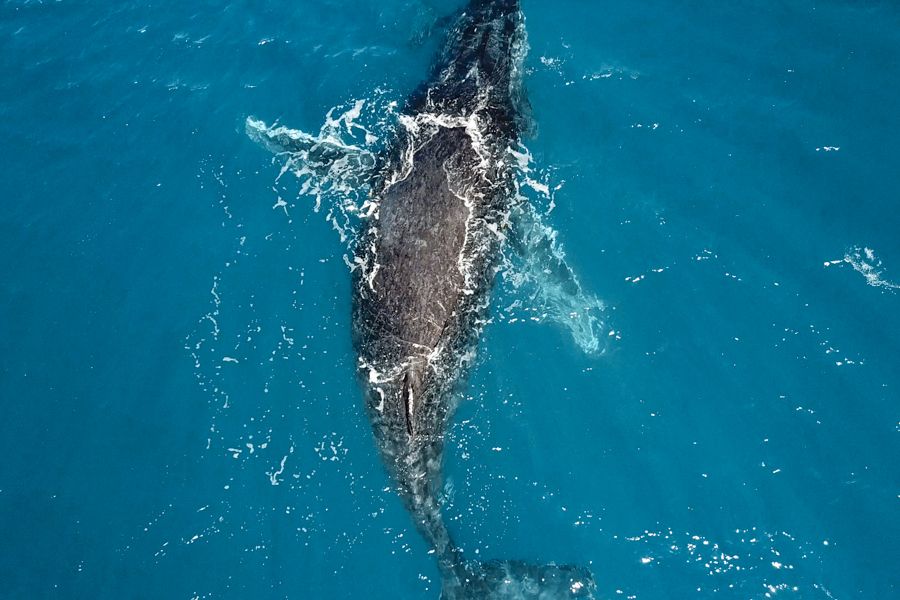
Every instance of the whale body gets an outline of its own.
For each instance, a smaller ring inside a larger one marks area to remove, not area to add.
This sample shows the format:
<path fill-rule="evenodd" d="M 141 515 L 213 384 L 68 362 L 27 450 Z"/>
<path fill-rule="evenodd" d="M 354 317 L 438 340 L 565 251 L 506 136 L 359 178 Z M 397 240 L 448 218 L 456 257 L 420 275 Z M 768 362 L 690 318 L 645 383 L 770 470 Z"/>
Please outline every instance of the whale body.
<path fill-rule="evenodd" d="M 590 573 L 582 567 L 562 565 L 532 565 L 517 561 L 469 562 L 455 545 L 442 518 L 439 499 L 444 435 L 457 403 L 459 389 L 472 362 L 489 303 L 489 297 L 515 196 L 511 149 L 516 148 L 527 119 L 521 76 L 527 41 L 518 0 L 474 0 L 464 9 L 450 32 L 430 80 L 410 97 L 402 113 L 403 127 L 394 140 L 375 182 L 354 257 L 353 339 L 368 412 L 379 451 L 418 530 L 432 547 L 443 579 L 443 598 L 554 598 L 589 597 L 595 586 Z"/>

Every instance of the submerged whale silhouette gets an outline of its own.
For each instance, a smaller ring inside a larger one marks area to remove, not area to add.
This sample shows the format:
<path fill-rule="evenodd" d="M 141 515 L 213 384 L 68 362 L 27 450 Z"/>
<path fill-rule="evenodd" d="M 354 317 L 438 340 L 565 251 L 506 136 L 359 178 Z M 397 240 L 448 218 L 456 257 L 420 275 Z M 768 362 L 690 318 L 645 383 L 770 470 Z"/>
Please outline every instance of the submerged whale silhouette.
<path fill-rule="evenodd" d="M 456 391 L 471 364 L 486 315 L 500 249 L 510 229 L 511 211 L 516 200 L 514 150 L 528 121 L 522 85 L 522 64 L 527 48 L 523 19 L 518 0 L 471 0 L 452 27 L 430 80 L 411 95 L 403 110 L 402 126 L 373 177 L 353 260 L 353 340 L 375 438 L 383 460 L 418 530 L 433 549 L 442 577 L 442 599 L 556 598 L 589 597 L 596 586 L 589 571 L 584 567 L 496 560 L 484 563 L 467 560 L 453 541 L 442 517 L 439 498 L 444 434 L 458 401 Z M 337 162 L 346 148 L 301 134 L 261 128 L 248 118 L 248 133 L 277 152 L 301 152 L 308 162 L 319 165 Z"/>

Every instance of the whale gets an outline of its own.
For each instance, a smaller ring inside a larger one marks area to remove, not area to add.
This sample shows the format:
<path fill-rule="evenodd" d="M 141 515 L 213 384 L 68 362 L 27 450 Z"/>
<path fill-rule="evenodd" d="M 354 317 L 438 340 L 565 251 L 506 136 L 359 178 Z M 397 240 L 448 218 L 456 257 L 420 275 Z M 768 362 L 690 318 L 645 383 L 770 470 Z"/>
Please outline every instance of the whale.
<path fill-rule="evenodd" d="M 524 21 L 518 0 L 474 0 L 464 10 L 451 29 L 431 79 L 410 97 L 404 112 L 411 123 L 395 141 L 391 159 L 373 193 L 377 201 L 361 235 L 355 262 L 364 267 L 354 271 L 353 339 L 376 443 L 409 513 L 436 556 L 443 580 L 442 598 L 553 598 L 588 597 L 595 584 L 587 569 L 570 565 L 533 565 L 520 561 L 498 560 L 485 563 L 468 562 L 453 541 L 442 516 L 439 498 L 445 432 L 459 396 L 457 390 L 472 363 L 479 334 L 487 320 L 490 292 L 514 197 L 513 170 L 508 149 L 517 146 L 528 117 L 522 85 L 522 62 L 526 46 Z"/>
<path fill-rule="evenodd" d="M 489 318 L 490 299 L 504 245 L 512 243 L 514 210 L 522 197 L 516 193 L 516 149 L 532 126 L 522 79 L 527 44 L 524 17 L 518 0 L 470 0 L 452 23 L 429 77 L 404 102 L 399 118 L 402 124 L 374 162 L 352 255 L 352 338 L 365 405 L 379 453 L 403 503 L 436 560 L 442 582 L 441 597 L 447 600 L 519 598 L 592 598 L 597 586 L 590 571 L 584 566 L 503 559 L 477 561 L 465 556 L 451 535 L 441 509 L 443 451 L 449 427 L 477 353 L 478 340 Z M 277 153 L 303 157 L 307 165 L 327 169 L 337 162 L 361 157 L 332 137 L 322 139 L 280 128 L 267 128 L 248 119 L 248 134 Z M 574 277 L 563 267 L 564 289 L 572 288 Z"/>

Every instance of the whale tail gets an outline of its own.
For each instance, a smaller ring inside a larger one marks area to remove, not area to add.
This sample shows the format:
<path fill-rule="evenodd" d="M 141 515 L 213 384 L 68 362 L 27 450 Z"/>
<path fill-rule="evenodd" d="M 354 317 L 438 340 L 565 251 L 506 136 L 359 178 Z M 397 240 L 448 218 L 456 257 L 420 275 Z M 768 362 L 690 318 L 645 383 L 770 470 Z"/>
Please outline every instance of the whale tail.
<path fill-rule="evenodd" d="M 437 492 L 441 442 L 437 438 L 407 454 L 396 457 L 390 463 L 404 466 L 394 472 L 403 499 L 419 531 L 432 548 L 442 579 L 442 600 L 550 600 L 593 599 L 596 586 L 594 579 L 588 568 L 576 565 L 539 564 L 516 560 L 492 560 L 481 562 L 466 559 L 459 547 L 455 544 L 445 524 Z"/>
<path fill-rule="evenodd" d="M 549 600 L 592 599 L 596 586 L 592 575 L 586 567 L 554 564 L 537 565 L 519 561 L 492 560 L 480 563 L 474 562 L 458 563 L 452 571 L 444 574 L 441 600 Z"/>

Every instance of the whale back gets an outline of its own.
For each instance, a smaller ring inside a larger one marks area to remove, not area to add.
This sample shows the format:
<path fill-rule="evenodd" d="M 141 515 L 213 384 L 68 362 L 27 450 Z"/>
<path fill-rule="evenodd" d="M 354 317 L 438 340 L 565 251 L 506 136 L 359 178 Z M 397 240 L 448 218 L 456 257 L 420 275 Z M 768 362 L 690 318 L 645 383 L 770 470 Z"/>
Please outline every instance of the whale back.
<path fill-rule="evenodd" d="M 378 217 L 364 233 L 361 243 L 366 268 L 357 271 L 353 309 L 354 341 L 368 392 L 367 399 L 380 446 L 388 455 L 401 455 L 418 441 L 442 437 L 446 417 L 451 410 L 449 391 L 465 371 L 460 362 L 477 337 L 477 320 L 483 316 L 497 240 L 484 234 L 485 223 L 495 218 L 496 206 L 507 197 L 485 175 L 471 137 L 463 127 L 439 127 L 412 153 L 410 171 L 382 191 Z"/>

